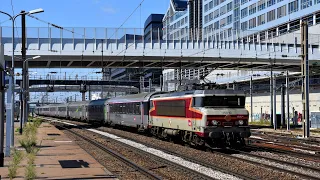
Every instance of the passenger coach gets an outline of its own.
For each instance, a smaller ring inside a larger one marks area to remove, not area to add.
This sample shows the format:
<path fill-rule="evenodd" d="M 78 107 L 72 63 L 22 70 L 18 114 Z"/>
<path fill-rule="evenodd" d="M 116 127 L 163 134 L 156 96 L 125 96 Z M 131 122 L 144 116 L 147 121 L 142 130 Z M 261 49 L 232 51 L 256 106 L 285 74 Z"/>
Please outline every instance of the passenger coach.
<path fill-rule="evenodd" d="M 119 125 L 133 127 L 137 128 L 139 130 L 144 130 L 147 128 L 149 119 L 149 106 L 150 98 L 155 95 L 158 94 L 165 93 L 163 92 L 154 92 L 152 93 L 144 93 L 131 95 L 112 98 L 107 101 L 107 116 L 106 123 L 109 124 Z"/>

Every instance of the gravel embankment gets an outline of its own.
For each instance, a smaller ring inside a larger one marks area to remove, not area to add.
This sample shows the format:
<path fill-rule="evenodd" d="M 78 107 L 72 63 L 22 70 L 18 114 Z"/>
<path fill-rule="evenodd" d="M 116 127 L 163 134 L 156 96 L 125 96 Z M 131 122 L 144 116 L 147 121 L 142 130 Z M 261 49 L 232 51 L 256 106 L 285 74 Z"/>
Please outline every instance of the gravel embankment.
<path fill-rule="evenodd" d="M 67 131 L 63 131 L 70 139 L 74 141 L 83 149 L 91 155 L 102 165 L 109 171 L 120 179 L 130 179 L 134 180 L 147 179 L 146 177 L 138 172 L 137 173 L 134 169 L 120 161 L 116 158 L 106 153 L 95 146 Z"/>
<path fill-rule="evenodd" d="M 300 178 L 286 173 L 267 168 L 262 167 L 242 161 L 234 159 L 231 157 L 221 155 L 209 152 L 206 152 L 183 146 L 169 142 L 164 141 L 156 139 L 152 137 L 146 137 L 146 136 L 124 131 L 111 128 L 102 127 L 98 129 L 112 134 L 121 136 L 141 142 L 145 145 L 150 145 L 170 150 L 178 154 L 182 154 L 191 158 L 196 158 L 201 161 L 212 164 L 212 165 L 216 165 L 229 171 L 241 174 L 257 179 L 298 179 Z"/>
<path fill-rule="evenodd" d="M 74 131 L 92 139 L 106 146 L 112 150 L 121 154 L 125 157 L 138 165 L 150 170 L 151 171 L 164 179 L 181 180 L 198 179 L 198 178 L 194 176 L 195 175 L 191 173 L 184 170 L 186 169 L 177 168 L 176 166 L 172 166 L 166 163 L 154 158 L 152 154 L 146 153 L 142 153 L 134 150 L 130 148 L 124 146 L 117 142 L 110 139 L 106 139 L 102 136 L 92 132 L 89 132 L 85 130 L 78 129 L 74 129 Z M 99 156 L 103 156 L 105 153 L 100 154 Z M 128 179 L 124 177 L 120 179 Z"/>

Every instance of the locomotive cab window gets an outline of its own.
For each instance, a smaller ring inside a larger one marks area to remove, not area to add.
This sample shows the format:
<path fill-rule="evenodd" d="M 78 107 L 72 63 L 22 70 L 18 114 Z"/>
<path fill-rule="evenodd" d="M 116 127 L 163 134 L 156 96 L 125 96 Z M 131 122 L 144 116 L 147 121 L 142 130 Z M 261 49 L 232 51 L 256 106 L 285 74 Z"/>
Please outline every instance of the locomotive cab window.
<path fill-rule="evenodd" d="M 204 97 L 195 97 L 193 100 L 193 107 L 222 107 L 237 108 L 241 108 L 245 107 L 245 97 L 243 96 L 208 96 Z"/>

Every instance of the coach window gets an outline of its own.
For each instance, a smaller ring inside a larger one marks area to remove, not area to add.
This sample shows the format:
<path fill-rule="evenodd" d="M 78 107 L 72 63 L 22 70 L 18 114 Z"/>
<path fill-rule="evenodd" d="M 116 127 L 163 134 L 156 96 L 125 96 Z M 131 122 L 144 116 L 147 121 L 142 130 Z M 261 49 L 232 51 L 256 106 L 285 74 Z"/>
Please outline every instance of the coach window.
<path fill-rule="evenodd" d="M 172 116 L 181 117 L 185 117 L 186 113 L 185 106 L 185 100 L 174 100 L 170 101 L 160 101 L 156 102 L 157 111 L 157 115 L 160 116 Z"/>
<path fill-rule="evenodd" d="M 153 101 L 150 101 L 150 108 L 151 110 L 154 106 L 153 105 Z"/>
<path fill-rule="evenodd" d="M 193 107 L 202 107 L 202 104 L 203 100 L 202 102 L 202 97 L 194 97 L 193 100 Z"/>
<path fill-rule="evenodd" d="M 148 115 L 149 113 L 149 106 L 148 102 L 143 102 L 143 105 L 144 115 Z"/>

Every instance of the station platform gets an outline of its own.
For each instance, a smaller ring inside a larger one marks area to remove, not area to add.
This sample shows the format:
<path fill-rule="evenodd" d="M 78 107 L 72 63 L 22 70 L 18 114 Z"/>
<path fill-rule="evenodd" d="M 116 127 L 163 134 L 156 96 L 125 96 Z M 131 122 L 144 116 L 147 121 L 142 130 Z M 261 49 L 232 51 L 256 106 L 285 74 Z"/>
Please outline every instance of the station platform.
<path fill-rule="evenodd" d="M 37 137 L 40 150 L 37 154 L 35 161 L 36 169 L 37 179 L 62 179 L 66 180 L 71 179 L 117 179 L 113 175 L 84 150 L 74 142 L 70 139 L 61 131 L 56 128 L 52 125 L 44 122 L 38 129 Z M 5 157 L 5 167 L 0 168 L 1 179 L 9 179 L 8 174 L 8 167 L 13 157 Z M 23 158 L 25 159 L 21 162 L 21 166 L 17 172 L 17 179 L 24 179 L 25 173 L 25 167 L 27 164 L 27 158 Z M 15 145 L 20 150 L 18 138 L 19 139 L 20 134 L 16 133 L 15 140 L 16 140 Z"/>

